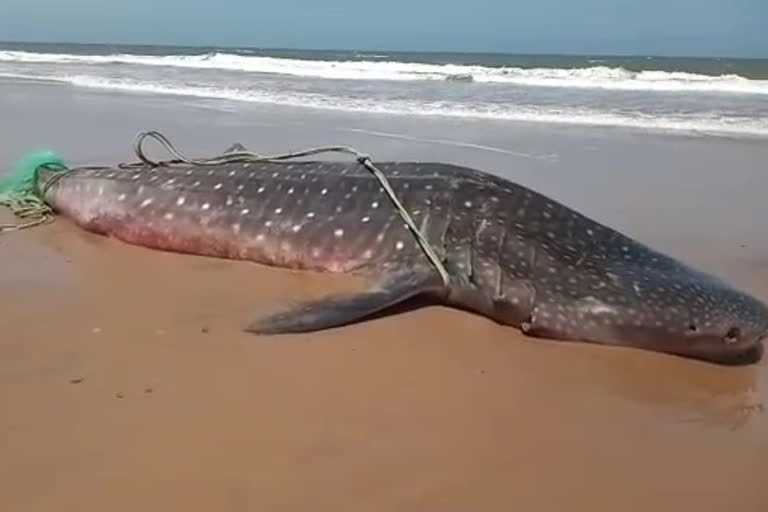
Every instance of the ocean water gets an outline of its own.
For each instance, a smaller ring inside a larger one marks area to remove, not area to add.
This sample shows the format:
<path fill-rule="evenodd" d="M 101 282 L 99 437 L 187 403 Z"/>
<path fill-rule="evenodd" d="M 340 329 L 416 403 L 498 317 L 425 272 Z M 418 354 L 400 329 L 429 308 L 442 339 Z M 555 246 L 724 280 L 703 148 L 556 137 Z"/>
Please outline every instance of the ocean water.
<path fill-rule="evenodd" d="M 0 43 L 0 77 L 61 81 L 79 87 L 198 97 L 352 111 L 414 115 L 445 116 L 625 127 L 653 130 L 717 133 L 735 136 L 768 137 L 768 59 L 674 58 L 431 53 L 273 50 L 241 48 L 211 48 L 99 45 L 24 44 Z"/>

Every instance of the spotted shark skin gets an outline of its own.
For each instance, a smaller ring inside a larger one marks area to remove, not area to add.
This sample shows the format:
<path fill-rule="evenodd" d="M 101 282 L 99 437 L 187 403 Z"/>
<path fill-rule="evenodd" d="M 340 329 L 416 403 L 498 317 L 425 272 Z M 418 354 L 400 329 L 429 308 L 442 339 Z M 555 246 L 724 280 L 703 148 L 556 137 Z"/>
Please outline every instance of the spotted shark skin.
<path fill-rule="evenodd" d="M 256 262 L 267 265 L 324 272 L 366 274 L 375 280 L 370 290 L 307 302 L 256 321 L 245 330 L 263 335 L 314 331 L 353 323 L 418 295 L 485 316 L 499 323 L 518 328 L 531 337 L 633 347 L 723 364 L 752 364 L 762 359 L 762 340 L 768 331 L 768 309 L 762 302 L 713 276 L 657 251 L 532 190 L 483 171 L 444 163 L 376 162 L 420 230 L 441 258 L 451 278 L 446 287 L 380 184 L 366 168 L 356 162 L 295 161 L 291 163 L 236 163 L 207 168 L 175 166 L 140 169 L 73 169 L 51 183 L 44 198 L 56 210 L 87 230 L 153 249 Z M 52 178 L 51 171 L 40 170 L 40 186 Z"/>

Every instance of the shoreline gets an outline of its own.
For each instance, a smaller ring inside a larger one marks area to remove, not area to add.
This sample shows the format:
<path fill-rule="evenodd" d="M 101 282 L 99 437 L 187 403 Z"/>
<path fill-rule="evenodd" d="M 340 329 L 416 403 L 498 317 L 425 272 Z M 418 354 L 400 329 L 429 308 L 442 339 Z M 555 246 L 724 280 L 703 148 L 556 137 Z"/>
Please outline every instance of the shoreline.
<path fill-rule="evenodd" d="M 768 128 L 762 127 L 758 130 L 746 131 L 742 128 L 713 127 L 709 128 L 692 127 L 672 119 L 666 126 L 653 124 L 640 120 L 608 120 L 612 114 L 602 121 L 586 118 L 563 118 L 560 114 L 537 118 L 532 115 L 506 118 L 479 112 L 448 113 L 440 111 L 411 111 L 394 109 L 377 111 L 340 105 L 324 106 L 303 104 L 297 100 L 259 100 L 239 93 L 235 95 L 214 93 L 207 89 L 165 89 L 152 84 L 112 85 L 95 84 L 87 85 L 76 84 L 65 78 L 58 78 L 0 74 L 0 82 L 37 82 L 49 85 L 57 85 L 75 88 L 93 94 L 129 95 L 139 97 L 165 97 L 170 100 L 195 101 L 215 104 L 232 104 L 244 109 L 251 107 L 257 109 L 293 109 L 331 115 L 335 114 L 403 118 L 424 118 L 432 121 L 437 120 L 493 123 L 547 128 L 559 127 L 569 130 L 577 129 L 594 130 L 615 130 L 637 135 L 670 136 L 688 138 L 700 138 L 704 137 L 761 142 L 768 140 Z M 212 108 L 222 108 L 218 105 Z"/>
<path fill-rule="evenodd" d="M 558 122 L 532 120 L 443 115 L 405 112 L 382 112 L 350 110 L 334 107 L 321 107 L 313 105 L 299 105 L 199 96 L 177 92 L 137 91 L 75 85 L 60 78 L 42 77 L 0 76 L 0 89 L 18 93 L 19 86 L 29 86 L 30 90 L 50 88 L 56 89 L 54 96 L 65 97 L 117 98 L 127 103 L 141 103 L 142 99 L 154 104 L 181 105 L 195 109 L 211 110 L 223 113 L 240 111 L 244 118 L 253 118 L 255 114 L 263 112 L 288 112 L 292 120 L 303 115 L 310 117 L 329 117 L 337 119 L 356 119 L 406 121 L 421 124 L 445 123 L 449 125 L 490 125 L 499 128 L 506 127 L 515 132 L 529 130 L 560 135 L 571 135 L 578 132 L 586 138 L 608 136 L 663 138 L 673 135 L 680 139 L 710 139 L 760 145 L 768 135 L 745 133 L 710 133 L 705 131 L 643 127 L 624 125 L 584 124 L 566 121 Z"/>

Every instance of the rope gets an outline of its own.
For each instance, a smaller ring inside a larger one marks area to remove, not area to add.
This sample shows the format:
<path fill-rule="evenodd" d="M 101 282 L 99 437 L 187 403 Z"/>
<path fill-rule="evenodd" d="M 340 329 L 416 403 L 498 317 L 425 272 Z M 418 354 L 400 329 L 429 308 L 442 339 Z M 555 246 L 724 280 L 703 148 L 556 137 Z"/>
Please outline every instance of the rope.
<path fill-rule="evenodd" d="M 20 230 L 29 228 L 50 222 L 54 218 L 52 213 L 47 205 L 43 208 L 33 200 L 26 199 L 21 201 L 0 201 L 0 205 L 8 207 L 14 215 L 20 218 L 25 218 L 34 217 L 34 219 L 28 222 L 5 224 L 0 224 L 0 233 Z"/>
<path fill-rule="evenodd" d="M 4 200 L 0 200 L 0 206 L 5 206 L 17 217 L 22 219 L 33 218 L 29 222 L 0 224 L 0 233 L 21 230 L 48 223 L 54 220 L 54 211 L 44 200 L 45 195 L 50 187 L 60 179 L 69 170 L 62 166 L 56 165 L 55 166 L 59 172 L 51 177 L 45 185 L 39 195 L 31 194 L 26 194 L 21 197 L 15 198 L 8 198 Z M 37 171 L 41 168 L 50 168 L 51 164 L 45 164 L 35 169 L 34 183 L 36 184 L 37 179 Z"/>
<path fill-rule="evenodd" d="M 403 220 L 414 235 L 420 247 L 440 275 L 444 285 L 448 287 L 450 280 L 449 275 L 437 253 L 414 222 L 404 205 L 400 202 L 385 175 L 375 166 L 370 157 L 350 147 L 344 146 L 330 146 L 314 148 L 301 151 L 269 156 L 265 156 L 249 151 L 239 151 L 227 153 L 216 157 L 201 159 L 190 158 L 183 154 L 162 134 L 156 131 L 147 131 L 139 133 L 135 140 L 134 150 L 140 162 L 128 164 L 120 164 L 120 168 L 133 168 L 139 166 L 161 167 L 181 163 L 198 166 L 216 166 L 231 163 L 252 162 L 274 162 L 324 153 L 345 153 L 354 156 L 358 162 L 369 170 L 379 182 Z M 146 156 L 143 147 L 144 141 L 148 138 L 153 138 L 163 146 L 176 159 L 164 161 L 155 161 Z"/>

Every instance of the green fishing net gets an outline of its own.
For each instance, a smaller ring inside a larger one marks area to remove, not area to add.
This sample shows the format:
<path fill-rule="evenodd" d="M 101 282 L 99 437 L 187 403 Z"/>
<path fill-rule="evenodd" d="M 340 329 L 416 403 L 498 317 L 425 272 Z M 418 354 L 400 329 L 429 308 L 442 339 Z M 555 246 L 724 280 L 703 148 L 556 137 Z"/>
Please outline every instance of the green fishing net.
<path fill-rule="evenodd" d="M 41 196 L 37 181 L 38 172 L 41 167 L 63 171 L 67 169 L 62 158 L 53 151 L 39 151 L 22 158 L 17 164 L 14 170 L 6 175 L 0 176 L 0 206 L 5 206 L 10 209 L 13 214 L 20 218 L 33 218 L 34 220 L 25 224 L 15 225 L 6 225 L 0 224 L 0 230 L 9 230 L 27 227 L 47 221 L 51 216 L 52 212 Z"/>

